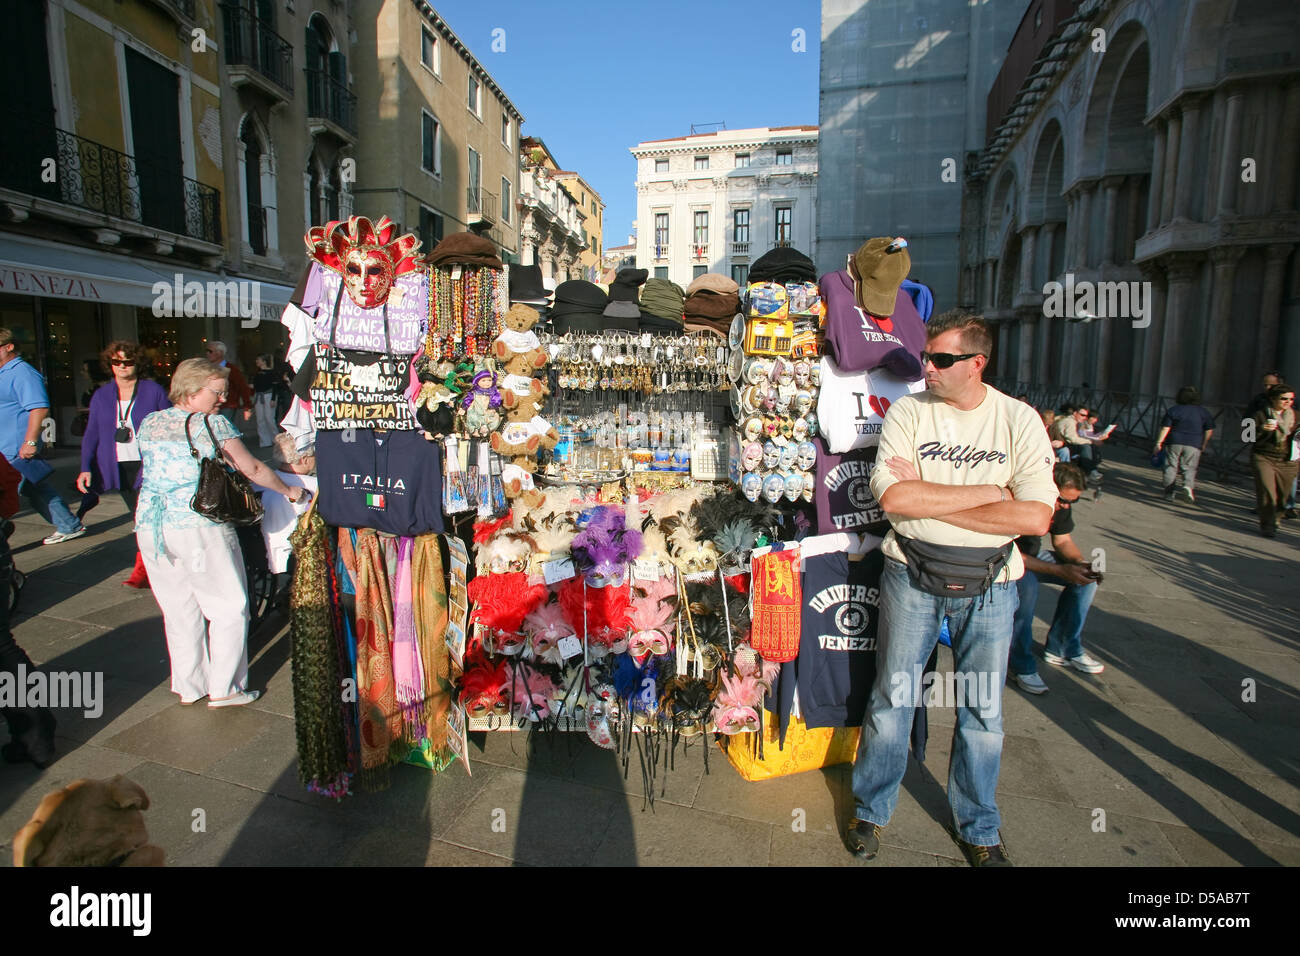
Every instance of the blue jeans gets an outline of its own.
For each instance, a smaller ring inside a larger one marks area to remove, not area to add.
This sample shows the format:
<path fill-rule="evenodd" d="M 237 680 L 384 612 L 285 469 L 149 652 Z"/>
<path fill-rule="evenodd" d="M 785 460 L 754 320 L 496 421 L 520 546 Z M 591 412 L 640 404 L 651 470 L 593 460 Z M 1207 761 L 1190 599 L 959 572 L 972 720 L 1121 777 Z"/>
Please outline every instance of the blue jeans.
<path fill-rule="evenodd" d="M 1046 648 L 1048 652 L 1068 659 L 1080 656 L 1083 652 L 1081 636 L 1087 614 L 1093 602 L 1097 588 L 1096 581 L 1083 585 L 1064 585 L 1047 637 Z M 1024 676 L 1038 673 L 1033 651 L 1032 629 L 1040 582 L 1039 576 L 1027 569 L 1018 583 L 1019 606 L 1015 614 L 1009 664 L 1009 673 Z M 1052 551 L 1044 549 L 1037 556 L 1040 561 L 1058 563 Z M 1057 579 L 1050 578 L 1047 583 L 1064 584 Z"/>
<path fill-rule="evenodd" d="M 45 520 L 53 525 L 59 533 L 71 533 L 82 527 L 81 522 L 74 516 L 53 485 L 49 476 L 36 483 L 24 480 L 21 485 L 21 489 L 35 511 Z"/>
<path fill-rule="evenodd" d="M 954 824 L 962 841 L 987 846 L 999 843 L 1000 816 L 995 800 L 1003 738 L 1001 696 L 1017 593 L 1010 584 L 994 584 L 982 598 L 940 598 L 914 587 L 903 564 L 887 557 L 882 575 L 876 676 L 863 726 L 852 777 L 856 817 L 884 827 L 894 812 L 907 761 L 909 737 L 921 671 L 936 644 L 944 616 L 949 620 L 955 669 L 958 675 L 974 675 L 979 692 L 975 704 L 960 693 L 949 769 L 948 794 Z"/>

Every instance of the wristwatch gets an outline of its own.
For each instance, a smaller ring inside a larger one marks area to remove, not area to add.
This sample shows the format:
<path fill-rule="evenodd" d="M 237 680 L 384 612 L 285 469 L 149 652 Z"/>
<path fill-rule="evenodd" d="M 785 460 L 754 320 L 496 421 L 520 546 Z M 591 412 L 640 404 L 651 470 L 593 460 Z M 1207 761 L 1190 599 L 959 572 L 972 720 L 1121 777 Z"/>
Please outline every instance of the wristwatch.
<path fill-rule="evenodd" d="M 38 447 L 38 442 L 34 440 L 26 440 L 23 445 L 30 445 L 28 446 Z"/>

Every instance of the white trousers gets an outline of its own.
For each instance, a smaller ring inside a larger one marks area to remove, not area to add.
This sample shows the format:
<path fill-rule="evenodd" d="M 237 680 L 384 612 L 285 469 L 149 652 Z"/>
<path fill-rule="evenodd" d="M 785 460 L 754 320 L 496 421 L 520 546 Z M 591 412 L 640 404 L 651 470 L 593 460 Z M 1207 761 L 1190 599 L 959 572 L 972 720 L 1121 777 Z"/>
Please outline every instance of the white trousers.
<path fill-rule="evenodd" d="M 268 447 L 274 443 L 274 439 L 278 431 L 275 420 L 275 394 L 269 391 L 256 394 L 254 401 L 255 418 L 258 434 L 260 447 Z"/>
<path fill-rule="evenodd" d="M 224 698 L 244 691 L 247 678 L 247 630 L 249 619 L 247 588 L 241 549 L 233 526 L 214 524 L 194 529 L 166 529 L 161 533 L 166 553 L 155 555 L 151 533 L 138 535 L 138 546 L 149 576 L 151 590 L 163 614 L 171 668 L 171 690 L 187 702 L 203 697 Z"/>

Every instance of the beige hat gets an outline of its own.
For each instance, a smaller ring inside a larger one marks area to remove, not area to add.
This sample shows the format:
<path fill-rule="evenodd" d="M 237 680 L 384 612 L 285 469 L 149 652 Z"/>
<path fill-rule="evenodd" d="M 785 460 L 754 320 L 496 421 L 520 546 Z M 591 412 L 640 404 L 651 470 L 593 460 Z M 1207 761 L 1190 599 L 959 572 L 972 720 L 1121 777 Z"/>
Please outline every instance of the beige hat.
<path fill-rule="evenodd" d="M 739 286 L 735 281 L 724 275 L 713 273 L 704 273 L 694 279 L 686 289 L 686 295 L 690 296 L 696 292 L 701 291 L 724 294 L 739 292 Z"/>
<path fill-rule="evenodd" d="M 884 317 L 892 315 L 900 286 L 910 271 L 910 257 L 905 239 L 888 237 L 871 238 L 857 250 L 849 260 L 849 272 L 855 283 L 856 298 L 862 308 L 873 315 Z"/>

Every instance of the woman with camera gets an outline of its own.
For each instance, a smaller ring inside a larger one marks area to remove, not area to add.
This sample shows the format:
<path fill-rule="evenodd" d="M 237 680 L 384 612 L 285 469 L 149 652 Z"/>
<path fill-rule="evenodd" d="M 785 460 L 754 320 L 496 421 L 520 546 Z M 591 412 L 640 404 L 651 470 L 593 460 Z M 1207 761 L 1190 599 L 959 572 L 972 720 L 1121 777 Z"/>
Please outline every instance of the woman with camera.
<path fill-rule="evenodd" d="M 1261 533 L 1268 538 L 1276 537 L 1279 513 L 1283 508 L 1300 464 L 1293 459 L 1295 442 L 1299 429 L 1294 404 L 1294 390 L 1286 384 L 1275 384 L 1266 391 L 1267 404 L 1254 414 L 1255 440 L 1251 461 L 1255 481 Z"/>
<path fill-rule="evenodd" d="M 197 358 L 180 362 L 172 379 L 170 393 L 173 407 L 152 414 L 141 426 L 139 442 L 144 474 L 136 520 L 136 538 L 163 614 L 171 667 L 171 688 L 187 706 L 207 697 L 209 707 L 239 706 L 256 700 L 260 692 L 246 690 L 248 599 L 241 549 L 233 525 L 213 520 L 193 509 L 203 459 L 218 456 L 253 482 L 298 503 L 310 494 L 305 488 L 287 486 L 271 468 L 254 458 L 240 439 L 238 430 L 218 412 L 227 395 L 228 368 Z"/>
<path fill-rule="evenodd" d="M 137 343 L 117 339 L 101 353 L 100 361 L 111 374 L 111 380 L 96 388 L 89 402 L 89 415 L 81 449 L 82 468 L 76 482 L 77 489 L 84 494 L 92 493 L 91 504 L 106 490 L 118 490 L 130 512 L 134 514 L 141 484 L 141 458 L 137 438 L 139 428 L 144 419 L 153 412 L 168 408 L 171 404 L 163 387 L 157 383 L 141 376 L 144 353 Z M 149 588 L 149 579 L 138 551 L 133 572 L 123 584 L 135 588 Z"/>

